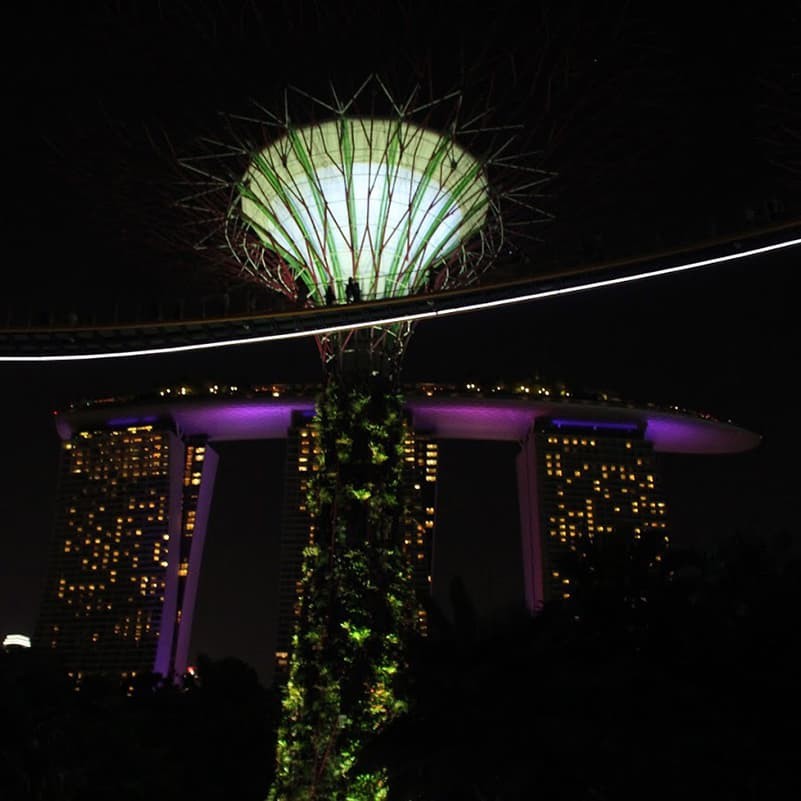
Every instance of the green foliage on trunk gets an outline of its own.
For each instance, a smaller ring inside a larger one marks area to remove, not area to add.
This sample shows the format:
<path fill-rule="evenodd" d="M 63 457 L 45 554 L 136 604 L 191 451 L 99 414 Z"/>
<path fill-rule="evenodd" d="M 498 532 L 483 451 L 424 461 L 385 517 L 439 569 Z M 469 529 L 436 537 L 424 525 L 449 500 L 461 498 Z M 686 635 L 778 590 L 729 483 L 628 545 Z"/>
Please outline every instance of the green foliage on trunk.
<path fill-rule="evenodd" d="M 365 743 L 408 709 L 404 685 L 407 644 L 416 624 L 411 568 L 400 541 L 399 522 L 402 510 L 402 457 L 405 431 L 402 398 L 377 376 L 366 374 L 344 385 L 337 377 L 330 380 L 319 401 L 315 425 L 319 451 L 309 489 L 308 504 L 315 526 L 314 543 L 304 553 L 301 612 L 295 634 L 278 738 L 276 782 L 269 798 L 273 801 L 378 801 L 387 795 L 386 778 L 380 770 L 354 775 L 353 767 Z"/>

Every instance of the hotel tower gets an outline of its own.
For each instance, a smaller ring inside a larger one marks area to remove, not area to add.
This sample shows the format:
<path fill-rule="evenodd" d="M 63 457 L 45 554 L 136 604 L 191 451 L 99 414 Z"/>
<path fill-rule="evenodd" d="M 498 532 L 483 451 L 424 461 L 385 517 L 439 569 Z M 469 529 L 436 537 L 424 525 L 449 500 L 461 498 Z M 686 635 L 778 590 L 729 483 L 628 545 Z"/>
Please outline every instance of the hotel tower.
<path fill-rule="evenodd" d="M 106 673 L 128 678 L 143 672 L 181 675 L 188 664 L 194 606 L 217 464 L 216 441 L 286 439 L 276 666 L 282 673 L 291 647 L 303 551 L 316 535 L 306 508 L 306 484 L 317 466 L 312 391 L 272 385 L 248 389 L 168 387 L 152 398 L 105 400 L 69 409 L 55 417 L 62 441 L 56 514 L 45 591 L 33 645 L 55 651 L 78 680 L 86 673 Z M 574 560 L 590 558 L 594 546 L 606 539 L 624 539 L 628 550 L 650 565 L 661 560 L 669 541 L 669 515 L 659 470 L 659 453 L 716 454 L 744 452 L 758 445 L 758 435 L 698 414 L 625 405 L 602 398 L 576 401 L 567 393 L 527 384 L 511 389 L 420 385 L 406 392 L 407 434 L 403 447 L 405 500 L 400 535 L 414 571 L 419 629 L 426 634 L 425 597 L 436 578 L 434 557 L 439 449 L 449 439 L 517 441 L 517 470 L 523 582 L 527 607 L 534 613 L 547 601 L 569 598 L 575 590 Z"/>

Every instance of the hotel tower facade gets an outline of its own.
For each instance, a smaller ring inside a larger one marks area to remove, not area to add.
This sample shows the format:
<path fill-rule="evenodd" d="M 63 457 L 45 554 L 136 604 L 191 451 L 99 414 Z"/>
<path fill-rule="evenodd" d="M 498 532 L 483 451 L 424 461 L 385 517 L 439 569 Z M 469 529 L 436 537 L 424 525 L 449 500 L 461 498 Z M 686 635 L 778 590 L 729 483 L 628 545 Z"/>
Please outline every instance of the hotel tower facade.
<path fill-rule="evenodd" d="M 90 672 L 130 677 L 139 673 L 182 674 L 188 665 L 193 613 L 218 460 L 213 443 L 234 440 L 281 439 L 287 440 L 276 656 L 278 673 L 285 667 L 291 645 L 303 551 L 316 534 L 306 510 L 305 487 L 316 465 L 312 391 L 273 385 L 246 389 L 168 387 L 152 398 L 96 402 L 67 410 L 56 417 L 62 444 L 55 523 L 44 595 L 33 645 L 54 651 L 77 679 Z M 413 568 L 419 629 L 426 634 L 425 595 L 430 592 L 434 566 L 439 448 L 448 439 L 517 441 L 517 469 L 522 569 L 526 605 L 533 613 L 548 600 L 569 598 L 574 590 L 569 557 L 586 558 L 601 538 L 623 538 L 646 562 L 659 562 L 668 546 L 669 519 L 659 471 L 659 453 L 740 453 L 758 445 L 758 435 L 696 414 L 633 407 L 600 399 L 576 401 L 567 393 L 538 385 L 482 391 L 473 384 L 462 388 L 421 385 L 407 392 L 408 433 L 404 445 L 405 510 L 400 533 Z"/>

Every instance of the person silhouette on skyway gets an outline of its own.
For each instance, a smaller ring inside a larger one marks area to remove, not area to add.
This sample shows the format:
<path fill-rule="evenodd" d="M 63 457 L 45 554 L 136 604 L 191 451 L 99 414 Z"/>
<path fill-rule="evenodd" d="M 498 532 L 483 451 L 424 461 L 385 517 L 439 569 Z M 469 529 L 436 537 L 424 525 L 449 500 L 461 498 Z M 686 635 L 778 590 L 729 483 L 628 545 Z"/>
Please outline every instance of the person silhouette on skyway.
<path fill-rule="evenodd" d="M 360 300 L 361 294 L 360 288 L 351 275 L 348 279 L 346 287 L 346 300 L 350 303 Z"/>

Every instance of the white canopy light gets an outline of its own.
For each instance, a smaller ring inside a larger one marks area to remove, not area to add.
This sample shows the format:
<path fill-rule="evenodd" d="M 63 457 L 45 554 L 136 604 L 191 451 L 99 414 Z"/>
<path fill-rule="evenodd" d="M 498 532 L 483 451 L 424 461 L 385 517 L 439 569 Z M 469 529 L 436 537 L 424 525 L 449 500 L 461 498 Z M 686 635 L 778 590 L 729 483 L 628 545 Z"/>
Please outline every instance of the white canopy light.
<path fill-rule="evenodd" d="M 310 127 L 293 130 L 255 155 L 240 187 L 242 213 L 262 244 L 285 262 L 296 280 L 305 284 L 310 299 L 322 305 L 329 285 L 339 301 L 344 300 L 348 278 L 356 280 L 365 299 L 393 297 L 414 293 L 426 284 L 431 272 L 482 226 L 488 213 L 489 195 L 482 165 L 448 137 L 399 120 L 342 118 Z"/>

